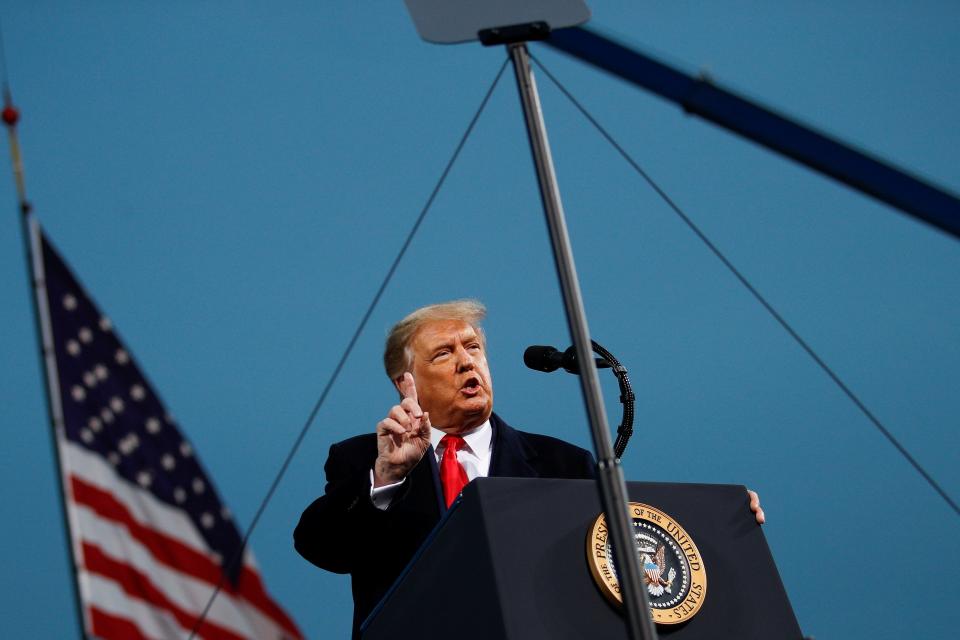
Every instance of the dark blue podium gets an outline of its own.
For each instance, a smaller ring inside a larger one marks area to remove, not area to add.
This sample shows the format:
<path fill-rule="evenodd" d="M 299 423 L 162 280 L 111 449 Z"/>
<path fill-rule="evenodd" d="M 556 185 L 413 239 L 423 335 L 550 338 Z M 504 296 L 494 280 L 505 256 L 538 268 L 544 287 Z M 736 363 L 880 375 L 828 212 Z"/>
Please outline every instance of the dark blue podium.
<path fill-rule="evenodd" d="M 621 610 L 604 596 L 590 573 L 586 549 L 588 532 L 601 511 L 594 482 L 581 480 L 487 478 L 471 482 L 454 508 L 440 522 L 388 594 L 363 624 L 361 635 L 364 640 L 396 638 L 479 640 L 502 639 L 626 638 Z M 675 640 L 734 638 L 741 640 L 802 639 L 802 634 L 761 529 L 749 509 L 745 487 L 736 485 L 681 484 L 632 482 L 627 484 L 630 500 L 653 506 L 671 515 L 695 541 L 706 570 L 708 586 L 700 611 L 681 625 L 657 625 L 658 636 Z M 452 572 L 463 577 L 460 585 L 451 588 L 447 578 Z"/>

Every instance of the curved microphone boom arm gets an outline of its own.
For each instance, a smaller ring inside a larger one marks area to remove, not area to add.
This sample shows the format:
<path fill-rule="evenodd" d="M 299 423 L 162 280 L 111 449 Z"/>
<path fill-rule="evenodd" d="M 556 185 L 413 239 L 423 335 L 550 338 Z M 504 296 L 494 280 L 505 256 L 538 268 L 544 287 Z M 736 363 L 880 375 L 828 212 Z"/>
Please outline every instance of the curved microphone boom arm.
<path fill-rule="evenodd" d="M 614 454 L 617 459 L 621 459 L 629 440 L 633 433 L 635 396 L 632 390 L 627 370 L 610 352 L 595 341 L 591 340 L 593 351 L 608 363 L 619 384 L 620 392 L 620 401 L 623 406 L 623 414 L 621 422 L 617 430 L 617 435 L 614 445 Z"/>
<path fill-rule="evenodd" d="M 617 431 L 617 436 L 613 448 L 615 458 L 620 459 L 633 432 L 634 410 L 635 398 L 626 368 L 606 349 L 595 341 L 591 340 L 592 351 L 601 357 L 595 359 L 596 368 L 610 368 L 616 377 L 620 388 L 620 401 L 623 406 L 623 416 Z M 580 367 L 573 345 L 562 352 L 551 346 L 529 346 L 524 353 L 524 363 L 531 369 L 549 373 L 561 368 L 571 374 L 580 375 Z"/>

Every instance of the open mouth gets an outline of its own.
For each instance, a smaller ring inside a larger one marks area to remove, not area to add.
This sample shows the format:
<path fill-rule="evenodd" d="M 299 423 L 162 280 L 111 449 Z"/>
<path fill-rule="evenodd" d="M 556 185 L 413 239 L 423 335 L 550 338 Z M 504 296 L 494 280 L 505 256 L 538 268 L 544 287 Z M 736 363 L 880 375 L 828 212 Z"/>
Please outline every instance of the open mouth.
<path fill-rule="evenodd" d="M 473 396 L 480 392 L 482 388 L 479 378 L 475 377 L 472 377 L 466 380 L 461 388 L 461 392 L 469 396 Z"/>

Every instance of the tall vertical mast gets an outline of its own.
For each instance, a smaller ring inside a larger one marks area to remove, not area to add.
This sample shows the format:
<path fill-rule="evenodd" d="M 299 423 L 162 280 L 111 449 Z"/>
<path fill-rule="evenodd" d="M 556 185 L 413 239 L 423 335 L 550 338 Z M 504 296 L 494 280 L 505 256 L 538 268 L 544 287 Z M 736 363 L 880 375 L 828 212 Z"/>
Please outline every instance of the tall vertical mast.
<path fill-rule="evenodd" d="M 43 260 L 39 224 L 31 213 L 31 206 L 27 200 L 18 138 L 16 128 L 19 118 L 19 112 L 13 105 L 9 87 L 4 76 L 2 119 L 7 128 L 15 184 L 17 191 L 23 237 L 29 277 L 38 342 L 43 363 L 43 380 L 46 394 L 48 414 L 52 428 L 50 432 L 62 514 L 69 562 L 71 569 L 75 608 L 81 638 L 87 638 L 83 607 L 78 584 L 78 554 L 74 546 L 73 529 L 66 501 L 68 488 L 63 472 L 60 445 L 64 440 L 64 423 L 48 301 L 46 292 Z"/>
<path fill-rule="evenodd" d="M 568 323 L 578 360 L 582 363 L 580 381 L 598 464 L 597 485 L 616 559 L 618 579 L 624 594 L 623 600 L 627 635 L 632 640 L 656 640 L 657 636 L 634 542 L 625 481 L 618 459 L 614 456 L 597 372 L 592 355 L 591 341 L 561 200 L 537 89 L 526 46 L 522 41 L 506 44 L 514 67 L 532 153 Z"/>

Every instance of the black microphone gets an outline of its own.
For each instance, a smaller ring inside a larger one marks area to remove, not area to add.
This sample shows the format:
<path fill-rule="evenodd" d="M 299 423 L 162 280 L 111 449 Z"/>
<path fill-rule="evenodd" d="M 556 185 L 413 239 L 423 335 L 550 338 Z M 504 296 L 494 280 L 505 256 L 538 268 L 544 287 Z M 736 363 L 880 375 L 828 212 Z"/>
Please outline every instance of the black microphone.
<path fill-rule="evenodd" d="M 543 372 L 552 372 L 561 367 L 569 373 L 579 374 L 580 370 L 575 351 L 575 347 L 571 346 L 562 353 L 552 346 L 543 346 L 535 345 L 529 347 L 525 350 L 523 358 L 526 366 L 532 369 Z M 610 363 L 600 358 L 595 358 L 596 368 L 610 368 Z"/>

